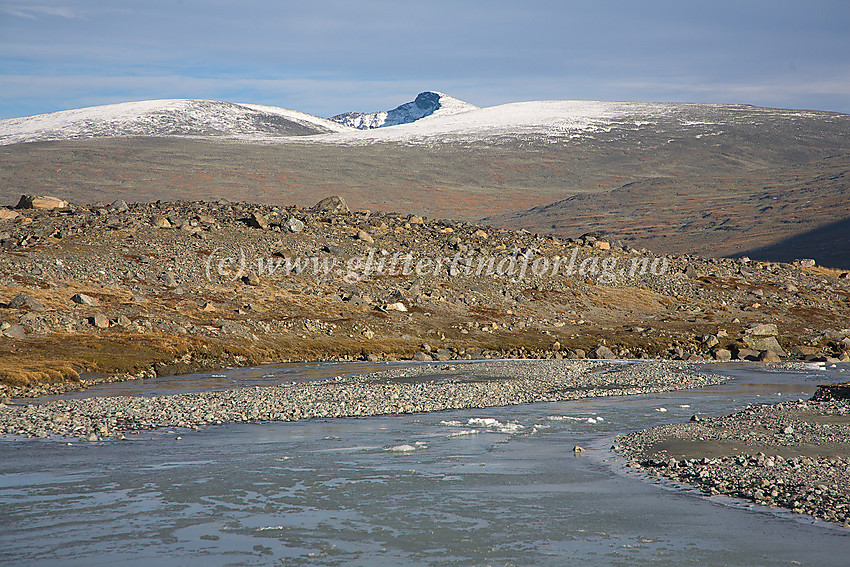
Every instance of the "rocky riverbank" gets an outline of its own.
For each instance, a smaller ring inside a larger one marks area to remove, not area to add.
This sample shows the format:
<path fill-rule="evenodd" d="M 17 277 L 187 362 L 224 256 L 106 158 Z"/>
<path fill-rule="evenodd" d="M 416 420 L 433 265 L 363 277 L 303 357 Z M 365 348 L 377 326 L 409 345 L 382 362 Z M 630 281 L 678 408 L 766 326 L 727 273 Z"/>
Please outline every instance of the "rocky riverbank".
<path fill-rule="evenodd" d="M 657 392 L 705 386 L 721 382 L 724 378 L 702 372 L 691 362 L 651 361 L 626 364 L 597 361 L 498 361 L 467 363 L 434 363 L 396 368 L 369 374 L 337 377 L 331 380 L 291 383 L 274 386 L 150 397 L 128 396 L 102 397 L 7 405 L 0 404 L 0 433 L 39 437 L 59 435 L 94 441 L 109 437 L 123 439 L 128 432 L 161 427 L 191 428 L 237 422 L 292 421 L 299 419 L 383 415 L 484 407 L 607 396 Z"/>
<path fill-rule="evenodd" d="M 99 380 L 184 373 L 203 369 L 271 362 L 322 360 L 451 360 L 489 358 L 619 358 L 693 360 L 850 360 L 850 281 L 847 272 L 820 268 L 810 261 L 770 263 L 680 255 L 663 257 L 591 234 L 566 239 L 408 214 L 349 210 L 342 199 L 331 197 L 310 208 L 226 202 L 124 203 L 75 205 L 59 198 L 23 197 L 14 209 L 0 207 L 0 398 L 38 395 Z"/>
<path fill-rule="evenodd" d="M 810 400 L 752 407 L 733 415 L 659 427 L 624 436 L 618 439 L 619 450 L 629 459 L 629 466 L 640 468 L 650 474 L 697 487 L 707 494 L 725 494 L 771 507 L 780 507 L 850 527 L 850 405 L 845 395 L 850 388 L 845 385 L 822 387 Z"/>

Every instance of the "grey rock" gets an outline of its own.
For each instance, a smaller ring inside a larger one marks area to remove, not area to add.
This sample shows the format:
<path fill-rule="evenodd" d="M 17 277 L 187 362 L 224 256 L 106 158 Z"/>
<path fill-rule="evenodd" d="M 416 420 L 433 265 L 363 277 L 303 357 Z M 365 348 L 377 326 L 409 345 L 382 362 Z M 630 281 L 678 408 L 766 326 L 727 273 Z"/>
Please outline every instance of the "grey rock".
<path fill-rule="evenodd" d="M 284 227 L 288 230 L 293 233 L 299 233 L 303 231 L 305 227 L 305 223 L 295 217 L 291 217 L 284 223 Z"/>
<path fill-rule="evenodd" d="M 110 326 L 110 322 L 108 318 L 104 315 L 99 312 L 88 319 L 91 324 L 96 327 L 102 329 L 108 328 Z"/>
<path fill-rule="evenodd" d="M 269 223 L 266 217 L 260 213 L 255 212 L 249 217 L 248 222 L 249 226 L 260 229 L 265 230 L 269 230 Z"/>
<path fill-rule="evenodd" d="M 726 361 L 731 360 L 732 354 L 730 350 L 726 349 L 718 349 L 713 351 L 713 355 L 716 360 Z"/>
<path fill-rule="evenodd" d="M 447 349 L 438 349 L 434 355 L 436 360 L 441 361 L 447 361 L 452 359 L 452 352 Z"/>
<path fill-rule="evenodd" d="M 426 354 L 425 352 L 419 351 L 413 355 L 413 360 L 416 361 L 429 361 L 433 360 L 430 355 Z"/>
<path fill-rule="evenodd" d="M 18 324 L 12 324 L 2 331 L 2 335 L 10 338 L 19 339 L 26 339 L 26 332 L 23 326 Z"/>
<path fill-rule="evenodd" d="M 367 232 L 363 230 L 359 230 L 357 234 L 357 239 L 367 243 L 373 243 L 374 241 L 373 237 Z"/>
<path fill-rule="evenodd" d="M 316 204 L 313 208 L 314 211 L 335 214 L 343 214 L 349 212 L 349 208 L 343 199 L 338 196 L 331 196 L 323 199 Z"/>
<path fill-rule="evenodd" d="M 763 324 L 756 324 L 752 325 L 745 330 L 745 334 L 749 335 L 762 336 L 776 336 L 778 332 L 776 324 Z"/>
<path fill-rule="evenodd" d="M 759 351 L 769 351 L 781 356 L 787 356 L 787 354 L 774 336 L 745 336 L 743 340 L 746 345 L 751 349 Z"/>
<path fill-rule="evenodd" d="M 66 201 L 56 197 L 48 196 L 26 195 L 22 195 L 16 207 L 18 209 L 44 209 L 48 210 L 53 209 L 64 209 L 70 204 Z"/>
<path fill-rule="evenodd" d="M 178 284 L 174 276 L 171 272 L 164 272 L 160 277 L 160 279 L 166 287 L 173 288 L 177 286 Z"/>
<path fill-rule="evenodd" d="M 590 352 L 590 358 L 599 359 L 613 359 L 617 358 L 613 351 L 612 351 L 607 347 L 603 345 L 599 345 L 594 349 Z"/>
<path fill-rule="evenodd" d="M 781 359 L 779 355 L 769 350 L 763 350 L 759 355 L 758 360 L 762 362 L 767 362 L 772 363 L 781 362 Z"/>
<path fill-rule="evenodd" d="M 26 293 L 22 292 L 12 299 L 7 305 L 8 308 L 17 309 L 26 309 L 40 312 L 45 310 L 43 304 L 36 298 Z"/>
<path fill-rule="evenodd" d="M 125 212 L 129 211 L 129 207 L 127 203 L 122 199 L 118 199 L 112 203 L 112 207 L 119 212 Z"/>
<path fill-rule="evenodd" d="M 165 229 L 172 228 L 172 224 L 168 219 L 160 215 L 158 215 L 153 217 L 151 222 L 154 227 Z"/>
<path fill-rule="evenodd" d="M 737 358 L 740 360 L 747 360 L 756 361 L 761 353 L 761 350 L 745 349 L 740 349 L 737 354 Z"/>
<path fill-rule="evenodd" d="M 78 304 L 86 306 L 95 307 L 101 305 L 96 299 L 82 293 L 78 293 L 71 297 L 71 301 Z"/>

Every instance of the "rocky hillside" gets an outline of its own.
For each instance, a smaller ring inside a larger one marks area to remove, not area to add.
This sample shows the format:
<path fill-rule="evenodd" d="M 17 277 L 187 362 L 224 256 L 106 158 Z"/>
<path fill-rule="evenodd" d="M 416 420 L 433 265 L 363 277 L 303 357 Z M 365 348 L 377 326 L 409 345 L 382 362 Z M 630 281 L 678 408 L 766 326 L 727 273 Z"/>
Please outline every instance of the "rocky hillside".
<path fill-rule="evenodd" d="M 849 273 L 819 268 L 813 262 L 771 263 L 677 255 L 668 258 L 587 235 L 578 239 L 558 239 L 464 222 L 366 210 L 350 211 L 342 199 L 328 198 L 311 208 L 218 201 L 75 205 L 60 199 L 24 198 L 17 209 L 0 207 L 0 379 L 5 385 L 36 393 L 44 382 L 69 382 L 116 373 L 147 375 L 268 360 L 345 359 L 536 357 L 657 357 L 681 359 L 847 360 L 850 347 Z"/>

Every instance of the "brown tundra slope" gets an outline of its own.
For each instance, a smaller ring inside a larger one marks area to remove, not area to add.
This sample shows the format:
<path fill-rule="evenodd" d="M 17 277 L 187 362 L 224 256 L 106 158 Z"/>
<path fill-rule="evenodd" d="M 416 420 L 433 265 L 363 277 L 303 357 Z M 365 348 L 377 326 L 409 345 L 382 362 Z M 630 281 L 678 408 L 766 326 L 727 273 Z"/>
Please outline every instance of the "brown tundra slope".
<path fill-rule="evenodd" d="M 334 198 L 317 208 L 209 201 L 69 206 L 52 210 L 0 208 L 0 284 L 0 386 L 9 395 L 29 395 L 109 377 L 147 376 L 266 361 L 350 359 L 387 360 L 401 358 L 432 360 L 511 357 L 560 358 L 635 358 L 850 361 L 850 280 L 847 272 L 817 267 L 809 262 L 773 263 L 679 255 L 665 256 L 591 237 L 567 240 L 452 220 L 435 220 L 408 214 L 348 210 Z"/>
<path fill-rule="evenodd" d="M 400 211 L 468 221 L 486 217 L 486 224 L 566 237 L 592 232 L 657 252 L 714 256 L 746 255 L 776 262 L 811 257 L 823 265 L 849 268 L 846 225 L 850 215 L 847 174 L 850 167 L 850 116 L 825 112 L 772 109 L 736 105 L 560 102 L 510 104 L 370 131 L 326 133 L 328 121 L 298 131 L 285 123 L 274 136 L 275 118 L 264 118 L 258 137 L 198 124 L 202 108 L 181 123 L 179 115 L 169 115 L 169 126 L 149 131 L 137 125 L 120 131 L 103 125 L 100 138 L 86 138 L 97 125 L 89 125 L 73 139 L 8 143 L 32 138 L 9 138 L 0 149 L 0 199 L 12 204 L 23 193 L 57 193 L 74 203 L 110 202 L 121 197 L 134 201 L 227 199 L 283 206 L 309 206 L 328 194 L 340 194 L 353 206 L 379 211 Z M 0 121 L 0 139 L 6 121 Z"/>

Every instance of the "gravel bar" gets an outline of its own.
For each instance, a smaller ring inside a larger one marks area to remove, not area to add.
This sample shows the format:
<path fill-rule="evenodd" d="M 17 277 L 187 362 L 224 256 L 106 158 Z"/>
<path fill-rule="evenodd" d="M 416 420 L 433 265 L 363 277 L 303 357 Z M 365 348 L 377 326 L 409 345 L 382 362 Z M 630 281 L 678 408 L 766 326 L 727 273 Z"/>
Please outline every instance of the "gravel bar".
<path fill-rule="evenodd" d="M 751 407 L 741 412 L 724 417 L 658 427 L 620 437 L 617 448 L 630 460 L 629 466 L 642 469 L 649 474 L 696 487 L 708 495 L 723 494 L 751 501 L 769 507 L 779 507 L 850 527 L 850 404 L 845 400 L 828 399 L 817 393 L 811 400 Z"/>
<path fill-rule="evenodd" d="M 0 433 L 33 437 L 67 436 L 95 442 L 107 437 L 122 439 L 126 432 L 163 427 L 197 428 L 202 426 L 247 422 L 291 421 L 302 419 L 402 414 L 564 400 L 605 396 L 649 393 L 707 386 L 725 381 L 723 377 L 700 372 L 698 365 L 680 361 L 660 361 L 621 363 L 586 360 L 552 360 L 544 361 L 511 360 L 474 363 L 430 363 L 353 376 L 339 376 L 329 380 L 151 397 L 124 396 L 61 400 L 39 403 L 0 405 Z"/>

